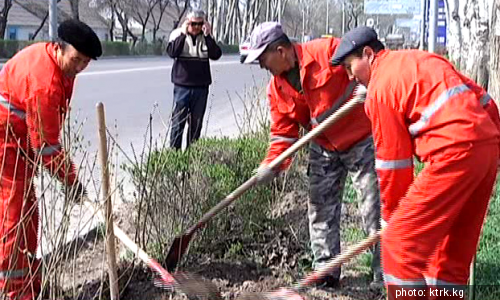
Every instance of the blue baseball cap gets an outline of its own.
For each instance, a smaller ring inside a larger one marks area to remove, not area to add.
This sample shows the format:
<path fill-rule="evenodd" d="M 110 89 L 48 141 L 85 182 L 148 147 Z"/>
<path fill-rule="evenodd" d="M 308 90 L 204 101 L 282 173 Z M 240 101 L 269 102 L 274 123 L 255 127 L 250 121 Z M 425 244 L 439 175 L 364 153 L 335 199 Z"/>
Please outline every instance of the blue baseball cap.
<path fill-rule="evenodd" d="M 375 41 L 379 41 L 378 36 L 374 29 L 366 26 L 362 26 L 353 29 L 347 32 L 342 38 L 339 46 L 333 56 L 331 60 L 331 64 L 335 66 L 341 64 L 345 58 L 351 54 L 356 50 L 369 44 Z"/>
<path fill-rule="evenodd" d="M 277 22 L 264 22 L 255 27 L 250 36 L 250 41 L 249 52 L 244 62 L 245 64 L 251 63 L 258 59 L 262 53 L 266 50 L 269 44 L 277 40 L 286 34 L 283 32 L 281 24 Z"/>

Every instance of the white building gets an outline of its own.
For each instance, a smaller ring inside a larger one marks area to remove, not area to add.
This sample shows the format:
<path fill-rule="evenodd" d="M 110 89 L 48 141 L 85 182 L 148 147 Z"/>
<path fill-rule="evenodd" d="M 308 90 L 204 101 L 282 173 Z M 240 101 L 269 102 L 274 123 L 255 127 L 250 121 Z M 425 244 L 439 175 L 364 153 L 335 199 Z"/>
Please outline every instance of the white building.
<path fill-rule="evenodd" d="M 35 40 L 48 40 L 49 36 L 48 31 L 49 27 L 47 18 L 42 28 L 39 29 L 48 12 L 48 1 L 32 0 L 14 0 L 8 15 L 7 25 L 4 38 L 7 40 L 31 40 L 36 33 Z M 79 8 L 80 20 L 86 23 L 94 30 L 101 40 L 109 40 L 109 29 L 105 19 L 100 15 L 95 8 L 90 7 L 91 0 L 80 0 Z M 71 17 L 71 10 L 69 0 L 61 0 L 58 5 L 58 21 L 60 22 Z M 3 8 L 3 0 L 0 4 L 0 8 Z"/>

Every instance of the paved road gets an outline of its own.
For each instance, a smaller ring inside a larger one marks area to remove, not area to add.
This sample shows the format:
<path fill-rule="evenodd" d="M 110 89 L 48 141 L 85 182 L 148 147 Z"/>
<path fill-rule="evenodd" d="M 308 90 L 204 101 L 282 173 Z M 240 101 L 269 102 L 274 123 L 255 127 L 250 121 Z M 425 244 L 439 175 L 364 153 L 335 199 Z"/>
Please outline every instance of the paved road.
<path fill-rule="evenodd" d="M 81 127 L 81 135 L 84 140 L 83 145 L 89 145 L 73 155 L 77 166 L 81 165 L 82 153 L 88 152 L 90 164 L 95 161 L 98 145 L 96 114 L 96 103 L 104 102 L 108 127 L 117 137 L 118 144 L 123 148 L 128 156 L 132 156 L 132 144 L 136 153 L 140 155 L 145 142 L 144 136 L 147 131 L 151 112 L 153 117 L 153 135 L 160 141 L 169 141 L 166 136 L 172 108 L 173 86 L 169 79 L 173 61 L 166 57 L 146 58 L 104 59 L 92 63 L 87 70 L 78 76 L 72 101 L 71 123 L 73 128 Z M 243 105 L 238 95 L 242 96 L 252 87 L 262 87 L 260 97 L 265 97 L 265 86 L 270 76 L 256 65 L 241 65 L 236 55 L 222 57 L 219 61 L 212 62 L 213 85 L 211 89 L 203 134 L 210 136 L 234 136 L 239 133 L 235 121 L 235 115 L 243 113 Z M 68 232 L 62 237 L 57 230 L 63 215 L 63 202 L 53 199 L 50 192 L 46 192 L 47 201 L 41 201 L 43 234 L 38 256 L 49 254 L 61 238 L 70 241 L 85 233 L 99 223 L 90 210 L 84 207 L 76 206 L 68 213 L 71 214 Z M 127 174 L 118 168 L 118 182 L 125 180 L 121 188 L 127 200 L 132 200 L 133 185 L 127 184 Z M 80 175 L 81 179 L 86 180 L 91 176 L 98 189 L 100 174 L 95 168 L 90 176 L 88 167 Z M 97 192 L 91 182 L 88 187 L 90 199 L 94 199 Z M 127 160 L 120 154 L 114 162 L 120 164 Z M 120 197 L 115 198 L 115 205 L 119 205 Z M 112 182 L 112 190 L 116 185 Z"/>
<path fill-rule="evenodd" d="M 77 77 L 72 105 L 72 122 L 83 123 L 82 132 L 85 139 L 91 143 L 90 150 L 97 150 L 97 128 L 95 106 L 97 102 L 104 102 L 108 127 L 117 127 L 112 130 L 118 134 L 118 143 L 130 153 L 132 143 L 135 149 L 141 149 L 144 143 L 144 137 L 149 122 L 150 114 L 153 113 L 153 134 L 163 140 L 166 134 L 172 108 L 173 85 L 170 81 L 170 74 L 173 60 L 166 57 L 156 57 L 152 58 L 141 58 L 109 59 L 92 62 L 88 69 Z M 237 55 L 223 56 L 220 60 L 211 63 L 212 69 L 213 83 L 210 90 L 209 101 L 203 132 L 206 136 L 234 136 L 238 133 L 234 115 L 243 113 L 243 106 L 240 99 L 250 87 L 259 86 L 264 88 L 269 76 L 266 72 L 262 70 L 256 65 L 240 65 Z M 266 96 L 262 93 L 260 97 Z"/>

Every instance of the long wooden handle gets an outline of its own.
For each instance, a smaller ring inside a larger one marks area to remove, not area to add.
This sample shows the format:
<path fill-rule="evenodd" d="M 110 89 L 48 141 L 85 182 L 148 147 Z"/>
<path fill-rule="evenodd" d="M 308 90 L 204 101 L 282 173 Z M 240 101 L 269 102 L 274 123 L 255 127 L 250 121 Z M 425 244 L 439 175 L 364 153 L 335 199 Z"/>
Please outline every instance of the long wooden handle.
<path fill-rule="evenodd" d="M 113 228 L 112 210 L 112 206 L 110 194 L 109 163 L 108 165 L 108 153 L 105 118 L 104 107 L 103 103 L 98 103 L 96 107 L 98 120 L 98 132 L 100 141 L 99 146 L 99 151 L 101 164 L 103 197 L 106 205 L 105 221 L 106 227 L 106 239 L 107 251 L 106 251 L 109 270 L 110 292 L 112 300 L 119 300 L 119 292 L 116 259 L 115 236 Z"/>
<path fill-rule="evenodd" d="M 163 267 L 153 259 L 130 238 L 128 236 L 124 231 L 115 224 L 113 224 L 113 228 L 115 237 L 119 239 L 125 247 L 135 254 L 141 261 L 150 267 L 160 275 L 161 275 L 165 282 L 174 282 L 175 280 L 171 274 L 166 271 Z M 83 205 L 87 207 L 90 211 L 94 213 L 100 221 L 104 221 L 104 214 L 100 213 L 97 207 L 96 208 L 97 203 L 93 202 L 87 198 Z"/>
<path fill-rule="evenodd" d="M 255 185 L 257 181 L 257 177 L 254 175 L 227 196 L 215 206 L 208 211 L 208 212 L 204 214 L 197 224 L 188 229 L 187 234 L 191 234 L 204 225 L 222 210 L 228 206 L 237 199 L 245 192 Z"/>
<path fill-rule="evenodd" d="M 354 109 L 358 105 L 364 103 L 364 95 L 355 96 L 355 97 L 337 110 L 336 112 L 331 115 L 320 124 L 296 142 L 272 161 L 268 166 L 272 169 L 280 165 L 286 159 L 295 153 L 302 147 L 324 131 L 327 128 Z M 237 199 L 245 192 L 257 183 L 257 177 L 254 175 L 235 190 L 206 213 L 202 217 L 197 224 L 188 229 L 187 233 L 191 234 L 198 229 L 203 226 L 212 218 Z"/>
<path fill-rule="evenodd" d="M 98 209 L 94 207 L 95 203 L 91 202 L 88 197 L 84 203 L 100 220 L 105 222 L 106 226 L 106 236 L 108 261 L 111 267 L 110 277 L 111 285 L 110 291 L 113 300 L 118 299 L 119 295 L 118 286 L 118 278 L 116 269 L 115 237 L 117 238 L 142 261 L 159 274 L 166 283 L 175 281 L 173 277 L 135 243 L 118 227 L 114 223 L 112 219 L 112 208 L 110 194 L 110 185 L 109 174 L 108 153 L 104 107 L 103 103 L 97 103 L 97 113 L 99 126 L 100 148 L 100 153 L 102 173 L 102 181 L 103 195 L 106 207 L 105 216 Z"/>
<path fill-rule="evenodd" d="M 165 283 L 170 283 L 168 282 L 174 283 L 175 281 L 174 277 L 163 268 L 157 261 L 153 259 L 142 249 L 127 236 L 125 232 L 123 232 L 118 226 L 114 225 L 115 236 L 131 251 L 136 254 L 137 257 L 160 275 Z"/>
<path fill-rule="evenodd" d="M 272 169 L 279 166 L 286 159 L 296 152 L 306 144 L 323 132 L 327 128 L 334 124 L 336 122 L 354 109 L 357 105 L 364 103 L 364 96 L 358 96 L 360 97 L 355 97 L 344 105 L 339 108 L 336 112 L 331 115 L 312 130 L 296 142 L 277 157 L 270 163 L 267 165 Z"/>
<path fill-rule="evenodd" d="M 293 288 L 299 290 L 309 286 L 314 283 L 318 280 L 327 276 L 331 274 L 333 270 L 339 267 L 343 264 L 349 261 L 354 257 L 361 253 L 371 246 L 375 244 L 379 239 L 383 230 L 379 230 L 379 231 L 371 235 L 367 238 L 359 243 L 355 245 L 343 253 L 330 260 L 325 266 L 303 278 L 303 279 Z"/>

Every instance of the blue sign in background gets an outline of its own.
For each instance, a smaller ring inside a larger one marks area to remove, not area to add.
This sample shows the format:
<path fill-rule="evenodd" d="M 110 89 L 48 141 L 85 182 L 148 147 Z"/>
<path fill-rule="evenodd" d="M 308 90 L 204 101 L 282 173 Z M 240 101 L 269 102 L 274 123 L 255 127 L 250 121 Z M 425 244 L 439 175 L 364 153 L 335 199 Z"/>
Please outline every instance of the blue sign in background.
<path fill-rule="evenodd" d="M 364 10 L 365 14 L 378 14 L 382 15 L 405 14 L 420 14 L 420 0 L 364 0 Z"/>
<path fill-rule="evenodd" d="M 447 38 L 447 24 L 445 6 L 444 0 L 440 0 L 438 1 L 437 34 L 437 45 L 444 46 L 446 46 Z M 427 9 L 427 13 L 425 17 L 426 31 L 426 36 L 428 39 L 429 31 L 429 23 L 430 9 Z M 427 0 L 427 7 L 430 8 L 430 0 Z"/>

